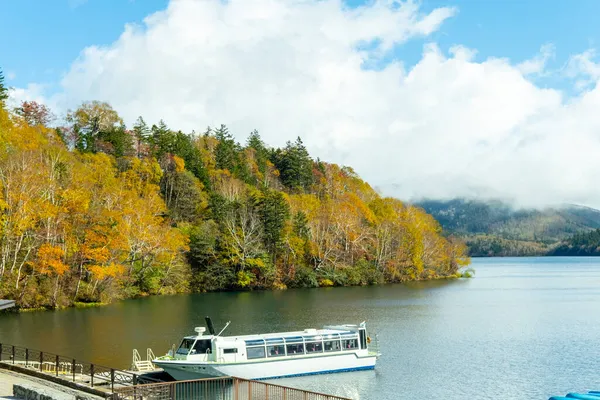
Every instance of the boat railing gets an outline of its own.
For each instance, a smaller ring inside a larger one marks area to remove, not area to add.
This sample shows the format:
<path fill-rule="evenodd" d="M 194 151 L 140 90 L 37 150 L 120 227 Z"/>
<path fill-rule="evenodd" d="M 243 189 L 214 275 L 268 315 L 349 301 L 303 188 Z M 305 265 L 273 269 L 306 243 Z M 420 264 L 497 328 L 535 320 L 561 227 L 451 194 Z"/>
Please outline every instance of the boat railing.
<path fill-rule="evenodd" d="M 375 355 L 377 357 L 381 356 L 381 355 L 378 336 L 376 333 L 371 333 L 368 338 L 368 344 L 367 346 L 369 354 Z"/>
<path fill-rule="evenodd" d="M 249 399 L 266 400 L 350 400 L 347 398 L 308 391 L 259 381 L 255 381 L 232 377 L 219 377 L 196 380 L 168 382 L 163 383 L 140 385 L 133 387 L 126 387 L 115 389 L 111 400 L 133 400 L 146 399 L 167 400 L 186 399 L 215 398 L 233 400 Z"/>

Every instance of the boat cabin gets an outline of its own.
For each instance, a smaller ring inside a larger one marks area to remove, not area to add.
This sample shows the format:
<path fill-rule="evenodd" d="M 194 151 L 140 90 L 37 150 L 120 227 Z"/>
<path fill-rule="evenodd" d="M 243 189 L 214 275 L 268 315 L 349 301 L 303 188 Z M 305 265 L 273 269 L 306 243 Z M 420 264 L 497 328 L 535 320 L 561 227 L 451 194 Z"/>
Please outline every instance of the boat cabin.
<path fill-rule="evenodd" d="M 345 352 L 367 350 L 368 344 L 366 329 L 363 325 L 342 325 L 338 326 L 327 326 L 323 329 L 308 329 L 297 332 L 274 333 L 266 334 L 222 337 L 213 335 L 203 335 L 205 329 L 201 327 L 195 329 L 198 335 L 185 337 L 175 352 L 170 355 L 176 359 L 204 362 L 235 362 L 247 360 L 256 360 L 283 357 L 315 356 L 339 352 Z"/>

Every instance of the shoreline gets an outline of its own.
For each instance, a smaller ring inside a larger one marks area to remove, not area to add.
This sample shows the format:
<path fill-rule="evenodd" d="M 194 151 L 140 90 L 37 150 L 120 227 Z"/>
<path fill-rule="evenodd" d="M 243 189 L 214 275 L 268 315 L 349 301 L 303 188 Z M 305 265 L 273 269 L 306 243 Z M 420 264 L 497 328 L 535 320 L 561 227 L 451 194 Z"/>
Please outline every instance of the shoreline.
<path fill-rule="evenodd" d="M 352 287 L 383 286 L 387 285 L 404 284 L 419 282 L 423 282 L 447 280 L 472 279 L 475 275 L 475 270 L 471 264 L 463 270 L 451 275 L 445 276 L 432 277 L 424 279 L 414 279 L 397 282 L 386 282 L 367 285 L 326 285 L 314 287 L 305 287 L 265 288 L 245 290 L 227 290 L 205 291 L 201 292 L 197 291 L 163 294 L 146 294 L 120 299 L 115 299 L 116 301 L 108 303 L 94 302 L 90 303 L 78 302 L 74 302 L 72 305 L 53 308 L 47 307 L 21 308 L 17 305 L 11 309 L 0 311 L 0 316 L 4 314 L 15 314 L 28 313 L 42 311 L 50 311 L 63 310 L 77 308 L 81 309 L 102 307 L 114 304 L 120 301 L 137 299 L 149 297 L 157 297 L 173 295 L 206 294 L 204 293 L 229 293 L 268 292 L 282 291 L 298 289 L 326 289 Z"/>

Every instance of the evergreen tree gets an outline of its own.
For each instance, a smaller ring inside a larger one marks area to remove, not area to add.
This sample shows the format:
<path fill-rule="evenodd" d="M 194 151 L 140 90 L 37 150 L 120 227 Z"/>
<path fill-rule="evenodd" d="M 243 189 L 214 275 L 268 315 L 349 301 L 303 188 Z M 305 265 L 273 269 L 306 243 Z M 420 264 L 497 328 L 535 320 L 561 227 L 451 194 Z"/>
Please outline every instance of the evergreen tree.
<path fill-rule="evenodd" d="M 247 143 L 247 147 L 254 149 L 255 153 L 256 161 L 260 172 L 264 174 L 266 170 L 268 158 L 268 151 L 257 130 L 254 130 L 249 136 Z"/>
<path fill-rule="evenodd" d="M 133 127 L 134 134 L 136 142 L 135 144 L 137 156 L 139 158 L 141 158 L 143 154 L 143 150 L 144 144 L 148 143 L 151 135 L 151 131 L 144 120 L 140 115 Z"/>
<path fill-rule="evenodd" d="M 226 126 L 222 124 L 214 133 L 219 142 L 215 150 L 215 155 L 216 165 L 218 169 L 226 169 L 233 173 L 236 162 L 236 144 L 234 139 L 228 130 Z"/>
<path fill-rule="evenodd" d="M 210 180 L 199 149 L 195 145 L 192 137 L 179 131 L 175 135 L 172 151 L 180 157 L 184 159 L 186 169 L 188 170 L 203 183 L 205 187 L 210 187 Z"/>
<path fill-rule="evenodd" d="M 282 192 L 270 190 L 265 193 L 260 205 L 259 211 L 263 227 L 263 238 L 266 249 L 270 252 L 272 256 L 275 256 L 276 251 L 282 240 L 282 234 L 284 226 L 290 215 L 290 208 L 288 203 L 284 197 Z"/>
<path fill-rule="evenodd" d="M 252 177 L 248 164 L 241 147 L 234 139 L 225 125 L 222 125 L 214 131 L 215 137 L 219 141 L 215 150 L 215 158 L 217 169 L 225 169 L 231 172 L 236 177 L 247 183 L 251 183 Z"/>
<path fill-rule="evenodd" d="M 0 107 L 8 98 L 8 88 L 5 86 L 3 73 L 1 69 L 0 70 Z"/>
<path fill-rule="evenodd" d="M 111 127 L 105 130 L 100 131 L 97 136 L 96 151 L 101 151 L 105 153 L 113 155 L 116 157 L 130 156 L 135 154 L 132 135 L 127 131 L 125 125 L 122 125 L 117 127 Z"/>
<path fill-rule="evenodd" d="M 174 154 L 175 140 L 176 140 L 175 135 L 168 127 L 165 122 L 161 119 L 158 125 L 153 125 L 151 129 L 151 137 L 150 139 L 152 147 L 152 152 L 157 159 L 161 159 L 165 154 Z"/>
<path fill-rule="evenodd" d="M 286 147 L 283 151 L 279 150 L 271 154 L 272 160 L 275 165 L 280 172 L 280 177 L 283 184 L 289 188 L 295 190 L 305 190 L 309 189 L 313 182 L 313 174 L 312 172 L 313 162 L 300 137 L 298 137 L 295 143 L 287 142 Z"/>

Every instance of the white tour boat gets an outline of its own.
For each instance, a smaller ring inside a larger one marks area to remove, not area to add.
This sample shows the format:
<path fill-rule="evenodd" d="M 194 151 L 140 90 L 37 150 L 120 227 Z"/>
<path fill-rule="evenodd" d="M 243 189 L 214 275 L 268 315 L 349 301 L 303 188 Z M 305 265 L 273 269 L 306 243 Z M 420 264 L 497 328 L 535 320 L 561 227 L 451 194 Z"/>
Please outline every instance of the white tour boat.
<path fill-rule="evenodd" d="M 167 355 L 157 358 L 151 361 L 177 380 L 186 380 L 222 376 L 231 376 L 248 379 L 269 379 L 294 376 L 373 369 L 380 354 L 367 334 L 365 322 L 358 325 L 344 325 L 326 326 L 322 329 L 307 329 L 303 331 L 234 336 L 220 336 L 229 323 L 216 336 L 211 320 L 207 316 L 206 320 L 210 335 L 204 335 L 205 328 L 201 327 L 194 328 L 198 335 L 184 337 L 178 349 L 173 348 Z"/>

